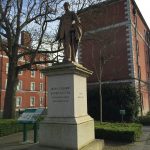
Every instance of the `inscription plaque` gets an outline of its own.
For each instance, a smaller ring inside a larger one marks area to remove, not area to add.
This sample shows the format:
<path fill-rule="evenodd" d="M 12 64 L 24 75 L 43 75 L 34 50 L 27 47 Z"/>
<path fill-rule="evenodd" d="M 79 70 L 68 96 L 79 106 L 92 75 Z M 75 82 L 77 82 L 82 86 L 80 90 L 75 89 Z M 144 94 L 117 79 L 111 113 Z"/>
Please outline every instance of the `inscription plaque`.
<path fill-rule="evenodd" d="M 68 102 L 70 98 L 71 92 L 71 91 L 70 87 L 66 86 L 62 87 L 52 87 L 50 90 L 51 98 L 53 102 Z"/>

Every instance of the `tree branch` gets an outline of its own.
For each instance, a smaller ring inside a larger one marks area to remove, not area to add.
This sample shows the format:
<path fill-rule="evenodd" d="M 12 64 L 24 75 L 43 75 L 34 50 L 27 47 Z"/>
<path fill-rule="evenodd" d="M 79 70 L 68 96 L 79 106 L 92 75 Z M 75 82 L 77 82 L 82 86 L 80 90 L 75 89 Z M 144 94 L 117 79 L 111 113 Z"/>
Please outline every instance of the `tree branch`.
<path fill-rule="evenodd" d="M 22 10 L 23 0 L 17 0 L 17 11 L 18 9 L 17 16 L 17 22 L 16 35 L 19 36 L 20 32 L 20 22 L 21 20 L 20 21 L 21 17 Z"/>
<path fill-rule="evenodd" d="M 36 1 L 34 1 L 33 5 L 32 5 L 30 10 L 27 10 L 28 12 L 26 19 L 27 20 L 29 20 L 29 15 L 30 17 L 31 13 L 36 5 Z M 30 4 L 28 2 L 28 6 L 27 9 L 28 9 Z"/>
<path fill-rule="evenodd" d="M 65 49 L 58 49 L 60 50 L 50 51 L 39 51 L 36 53 L 41 54 L 52 54 L 60 52 L 64 50 Z M 25 52 L 18 55 L 18 59 L 27 55 L 31 55 L 35 53 L 34 51 L 28 51 L 30 52 Z"/>
<path fill-rule="evenodd" d="M 58 20 L 60 20 L 61 17 L 56 17 L 58 18 L 46 20 L 46 22 L 52 22 Z"/>
<path fill-rule="evenodd" d="M 10 54 L 8 50 L 7 51 L 7 46 L 2 43 L 1 44 L 2 48 L 2 52 L 3 50 L 9 58 L 10 56 Z"/>
<path fill-rule="evenodd" d="M 6 38 L 8 38 L 6 33 L 5 35 L 3 32 L 0 32 L 0 36 L 1 35 Z"/>
<path fill-rule="evenodd" d="M 19 66 L 17 66 L 17 70 L 21 71 L 22 70 L 29 69 L 30 71 L 31 67 L 33 65 L 37 65 L 50 63 L 58 62 L 54 60 L 57 58 L 53 58 L 55 59 L 43 61 L 39 61 L 33 62 L 31 66 L 31 64 L 29 63 Z"/>
<path fill-rule="evenodd" d="M 5 9 L 4 14 L 7 15 L 8 10 L 11 6 L 10 5 L 11 0 L 7 0 L 6 6 Z"/>

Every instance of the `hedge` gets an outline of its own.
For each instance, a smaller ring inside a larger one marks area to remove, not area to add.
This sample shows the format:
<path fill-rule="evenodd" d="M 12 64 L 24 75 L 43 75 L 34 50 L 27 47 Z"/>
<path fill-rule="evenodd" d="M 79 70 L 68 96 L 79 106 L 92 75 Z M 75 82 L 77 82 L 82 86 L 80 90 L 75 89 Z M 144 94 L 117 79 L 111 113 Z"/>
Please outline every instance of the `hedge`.
<path fill-rule="evenodd" d="M 140 136 L 142 132 L 142 126 L 141 124 L 131 123 L 106 123 L 108 122 L 103 123 L 95 122 L 95 134 L 96 138 L 105 139 L 115 141 L 129 142 L 133 142 L 137 140 Z"/>
<path fill-rule="evenodd" d="M 132 142 L 136 140 L 140 135 L 142 131 L 141 132 L 141 127 L 143 127 L 139 124 L 131 123 L 106 123 L 108 122 L 103 123 L 95 122 L 95 132 L 96 138 L 100 138 L 105 139 L 114 140 L 128 142 Z M 3 136 L 4 136 L 18 132 L 22 131 L 22 124 L 19 124 L 16 120 L 12 120 L 2 119 L 4 120 L 0 120 L 0 137 Z M 28 129 L 31 129 L 33 127 L 32 125 L 28 125 Z"/>
<path fill-rule="evenodd" d="M 139 121 L 141 124 L 146 126 L 150 126 L 150 115 L 147 116 L 139 117 Z"/>
<path fill-rule="evenodd" d="M 23 129 L 23 125 L 18 123 L 17 120 L 9 119 L 0 119 L 0 137 L 4 136 L 18 132 L 22 131 Z M 27 129 L 30 129 L 34 126 L 31 125 L 26 126 L 29 128 Z"/>

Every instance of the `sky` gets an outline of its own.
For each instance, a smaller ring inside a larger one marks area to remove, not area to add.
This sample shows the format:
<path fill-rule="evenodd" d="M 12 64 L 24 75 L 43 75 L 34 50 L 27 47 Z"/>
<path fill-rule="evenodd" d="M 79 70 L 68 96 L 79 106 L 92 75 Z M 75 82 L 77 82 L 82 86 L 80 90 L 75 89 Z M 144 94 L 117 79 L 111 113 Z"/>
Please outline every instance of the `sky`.
<path fill-rule="evenodd" d="M 135 0 L 135 1 L 138 6 L 138 7 L 140 10 L 145 20 L 149 27 L 150 29 L 150 0 Z"/>

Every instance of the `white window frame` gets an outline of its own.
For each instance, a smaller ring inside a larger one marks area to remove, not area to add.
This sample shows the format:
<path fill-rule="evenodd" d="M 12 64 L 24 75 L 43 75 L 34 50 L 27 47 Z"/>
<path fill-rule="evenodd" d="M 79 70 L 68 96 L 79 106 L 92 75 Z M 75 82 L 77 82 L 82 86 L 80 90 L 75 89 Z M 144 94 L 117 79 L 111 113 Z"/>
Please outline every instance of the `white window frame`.
<path fill-rule="evenodd" d="M 23 71 L 19 71 L 18 75 L 23 75 Z"/>
<path fill-rule="evenodd" d="M 30 107 L 36 106 L 35 105 L 35 98 L 36 97 L 32 96 L 30 98 Z M 33 100 L 33 101 L 32 102 L 32 100 Z"/>
<path fill-rule="evenodd" d="M 7 78 L 5 81 L 5 90 L 7 87 Z"/>
<path fill-rule="evenodd" d="M 19 58 L 19 61 L 24 61 L 24 60 L 23 56 Z M 23 54 L 20 52 L 22 51 L 18 52 L 18 54 Z"/>
<path fill-rule="evenodd" d="M 40 72 L 40 79 L 43 79 L 44 76 L 43 73 Z"/>
<path fill-rule="evenodd" d="M 17 96 L 16 99 L 16 107 L 21 107 L 22 105 L 22 97 L 21 96 Z M 18 102 L 18 100 L 19 100 L 19 101 Z"/>
<path fill-rule="evenodd" d="M 39 101 L 40 107 L 44 106 L 44 97 L 40 97 L 40 103 Z"/>
<path fill-rule="evenodd" d="M 23 81 L 21 80 L 20 79 L 17 86 L 17 90 L 22 90 Z"/>
<path fill-rule="evenodd" d="M 43 58 L 41 57 L 38 59 L 41 61 L 43 61 Z"/>
<path fill-rule="evenodd" d="M 30 89 L 31 91 L 35 91 L 35 82 L 31 82 L 30 85 Z"/>
<path fill-rule="evenodd" d="M 19 60 L 22 61 L 24 61 L 23 55 Z"/>
<path fill-rule="evenodd" d="M 31 72 L 30 70 L 31 76 L 31 77 L 35 77 L 36 72 L 33 70 Z"/>
<path fill-rule="evenodd" d="M 6 74 L 8 74 L 9 63 L 6 63 Z"/>
<path fill-rule="evenodd" d="M 43 91 L 44 89 L 44 84 L 42 83 L 40 83 L 40 91 Z"/>

